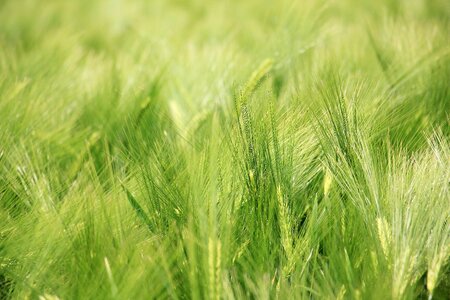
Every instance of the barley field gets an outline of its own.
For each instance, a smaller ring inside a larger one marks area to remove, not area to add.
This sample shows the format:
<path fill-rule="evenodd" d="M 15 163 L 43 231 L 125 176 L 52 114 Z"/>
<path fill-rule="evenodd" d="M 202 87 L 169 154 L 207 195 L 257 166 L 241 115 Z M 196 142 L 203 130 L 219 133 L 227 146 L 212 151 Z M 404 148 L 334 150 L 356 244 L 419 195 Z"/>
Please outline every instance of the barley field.
<path fill-rule="evenodd" d="M 450 299 L 450 1 L 444 0 L 253 0 L 0 0 L 0 299 L 282 299 Z"/>

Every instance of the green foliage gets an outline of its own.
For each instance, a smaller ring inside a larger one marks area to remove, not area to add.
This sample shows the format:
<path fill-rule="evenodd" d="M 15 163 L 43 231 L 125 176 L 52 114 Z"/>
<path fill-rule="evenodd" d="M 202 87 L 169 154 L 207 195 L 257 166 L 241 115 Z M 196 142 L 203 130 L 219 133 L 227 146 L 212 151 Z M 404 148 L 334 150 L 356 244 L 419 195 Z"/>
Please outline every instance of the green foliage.
<path fill-rule="evenodd" d="M 0 1 L 0 299 L 412 299 L 447 299 L 450 292 L 450 125 L 450 51 L 448 36 L 450 10 L 446 0 L 256 1 L 145 0 L 12 1 Z"/>

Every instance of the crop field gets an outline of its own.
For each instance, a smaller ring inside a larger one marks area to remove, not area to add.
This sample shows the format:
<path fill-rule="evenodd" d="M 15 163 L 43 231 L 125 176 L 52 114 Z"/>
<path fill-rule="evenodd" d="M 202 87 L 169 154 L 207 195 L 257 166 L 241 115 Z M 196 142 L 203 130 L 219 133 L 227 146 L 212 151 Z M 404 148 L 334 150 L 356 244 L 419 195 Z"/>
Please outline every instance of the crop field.
<path fill-rule="evenodd" d="M 443 0 L 0 0 L 0 299 L 64 300 L 69 299 L 375 299 L 450 299 L 450 1 Z"/>

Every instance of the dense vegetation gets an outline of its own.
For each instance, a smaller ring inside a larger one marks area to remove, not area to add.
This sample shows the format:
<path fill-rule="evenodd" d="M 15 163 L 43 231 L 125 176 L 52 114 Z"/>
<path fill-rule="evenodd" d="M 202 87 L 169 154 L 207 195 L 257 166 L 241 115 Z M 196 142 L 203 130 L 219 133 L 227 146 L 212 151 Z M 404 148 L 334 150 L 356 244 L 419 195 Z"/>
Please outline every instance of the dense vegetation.
<path fill-rule="evenodd" d="M 183 299 L 447 299 L 450 294 L 450 163 L 450 41 L 450 3 L 446 0 L 354 0 L 330 1 L 282 0 L 172 1 L 78 0 L 0 0 L 0 299 L 141 299 L 160 298 Z"/>

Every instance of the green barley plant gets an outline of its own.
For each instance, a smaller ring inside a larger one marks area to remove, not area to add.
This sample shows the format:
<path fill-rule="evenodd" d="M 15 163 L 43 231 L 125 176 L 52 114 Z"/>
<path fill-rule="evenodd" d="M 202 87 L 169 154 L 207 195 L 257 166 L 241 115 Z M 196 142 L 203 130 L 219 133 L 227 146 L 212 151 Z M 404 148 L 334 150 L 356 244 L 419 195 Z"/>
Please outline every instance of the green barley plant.
<path fill-rule="evenodd" d="M 76 0 L 0 0 L 0 299 L 450 299 L 450 4 L 444 0 L 276 0 L 207 1 L 197 0 Z"/>

